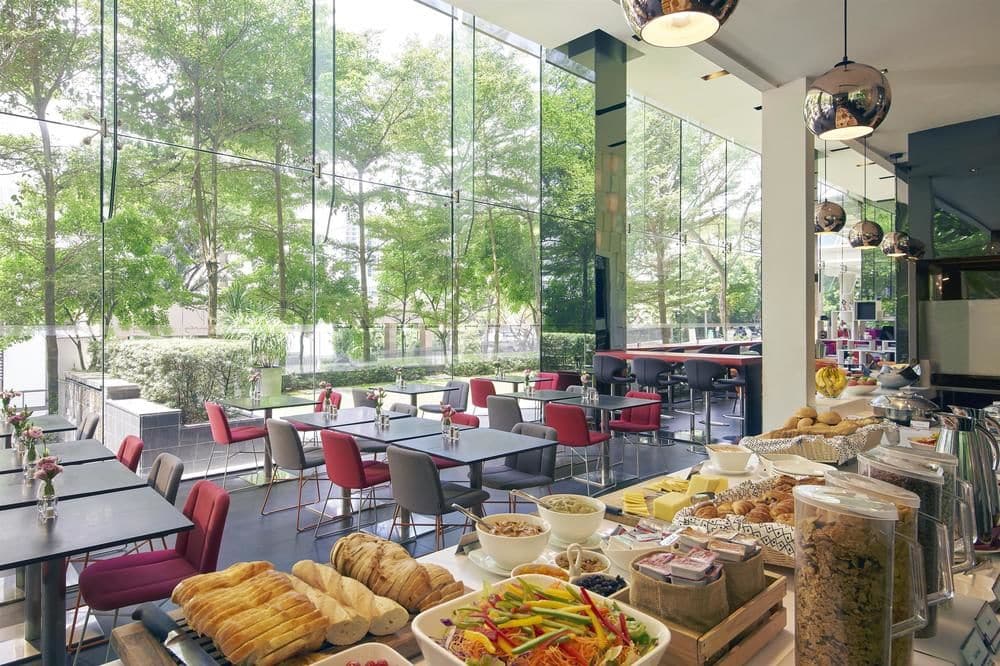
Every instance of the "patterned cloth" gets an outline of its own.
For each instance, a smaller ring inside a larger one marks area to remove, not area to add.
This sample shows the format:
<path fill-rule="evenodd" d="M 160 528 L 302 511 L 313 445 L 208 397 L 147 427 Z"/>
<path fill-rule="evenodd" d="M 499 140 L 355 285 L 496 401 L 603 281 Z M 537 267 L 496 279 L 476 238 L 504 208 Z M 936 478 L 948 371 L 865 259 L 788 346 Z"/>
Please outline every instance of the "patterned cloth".
<path fill-rule="evenodd" d="M 893 424 L 877 424 L 859 428 L 854 434 L 846 436 L 825 437 L 813 435 L 803 435 L 787 439 L 761 439 L 757 437 L 747 437 L 740 441 L 741 445 L 757 453 L 778 453 L 797 454 L 815 461 L 834 463 L 840 465 L 852 460 L 861 452 L 869 450 L 880 445 L 883 435 L 899 428 Z"/>

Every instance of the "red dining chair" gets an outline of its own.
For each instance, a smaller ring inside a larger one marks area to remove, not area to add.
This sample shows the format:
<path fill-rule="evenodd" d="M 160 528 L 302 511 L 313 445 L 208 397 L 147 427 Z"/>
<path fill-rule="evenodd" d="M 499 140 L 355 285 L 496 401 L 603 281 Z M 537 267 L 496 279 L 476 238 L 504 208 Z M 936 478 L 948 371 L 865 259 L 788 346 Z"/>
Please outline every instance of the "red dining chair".
<path fill-rule="evenodd" d="M 536 380 L 534 385 L 537 390 L 555 390 L 558 384 L 560 374 L 552 372 L 537 372 L 535 375 Z"/>
<path fill-rule="evenodd" d="M 233 444 L 259 439 L 263 439 L 267 436 L 266 429 L 260 426 L 243 426 L 232 428 L 223 407 L 217 403 L 206 401 L 204 405 L 208 416 L 211 432 L 214 442 L 218 445 L 227 447 L 222 485 L 225 489 L 229 462 L 231 458 L 243 452 L 236 447 L 234 452 Z M 204 478 L 210 473 L 215 451 L 213 446 L 206 468 Z M 256 449 L 252 448 L 250 452 L 254 456 L 255 468 L 258 467 Z"/>
<path fill-rule="evenodd" d="M 585 451 L 581 455 L 574 450 L 580 449 L 607 442 L 612 436 L 608 433 L 598 432 L 589 430 L 584 411 L 581 407 L 550 402 L 545 405 L 545 425 L 554 428 L 557 433 L 558 443 L 570 449 L 570 453 L 583 459 L 585 466 L 585 476 L 589 477 L 589 461 Z M 591 486 L 589 482 L 584 482 L 589 496 L 591 492 Z M 570 473 L 572 477 L 572 457 Z"/>
<path fill-rule="evenodd" d="M 79 599 L 88 605 L 83 627 L 87 626 L 91 612 L 103 612 L 114 611 L 113 628 L 117 621 L 120 608 L 168 598 L 179 582 L 193 575 L 215 571 L 230 503 L 229 494 L 222 488 L 207 480 L 201 480 L 194 484 L 183 508 L 184 515 L 195 524 L 193 529 L 178 534 L 174 548 L 126 555 L 94 562 L 79 574 Z M 81 637 L 76 647 L 75 664 L 84 641 Z M 110 653 L 110 643 L 106 660 Z"/>
<path fill-rule="evenodd" d="M 137 472 L 144 447 L 144 443 L 137 435 L 128 435 L 123 440 L 120 445 L 116 454 L 116 459 L 134 473 Z"/>
<path fill-rule="evenodd" d="M 456 412 L 451 415 L 452 422 L 457 425 L 462 425 L 474 428 L 480 428 L 480 419 L 472 414 L 461 412 Z M 464 466 L 464 463 L 445 459 L 437 456 L 430 456 L 439 470 Z"/>
<path fill-rule="evenodd" d="M 497 395 L 494 383 L 486 379 L 474 378 L 470 380 L 471 401 L 474 408 L 487 408 L 487 400 L 489 396 Z"/>
<path fill-rule="evenodd" d="M 342 398 L 342 394 L 332 389 L 321 389 L 317 397 L 317 400 L 314 406 L 314 413 L 320 413 L 324 412 L 325 403 L 328 395 L 337 409 L 340 409 Z M 322 429 L 322 428 L 298 422 L 291 421 L 294 428 L 300 432 L 314 432 Z"/>
<path fill-rule="evenodd" d="M 620 417 L 609 422 L 609 427 L 612 433 L 621 433 L 624 440 L 628 444 L 628 433 L 646 433 L 650 435 L 654 445 L 658 444 L 658 433 L 660 426 L 661 395 L 657 393 L 636 391 L 628 391 L 625 396 L 640 399 L 656 400 L 656 403 L 622 410 Z M 639 459 L 639 443 L 637 439 L 634 444 L 636 455 L 636 468 L 638 471 Z"/>
<path fill-rule="evenodd" d="M 319 534 L 319 526 L 338 520 L 343 520 L 346 516 L 338 516 L 324 521 L 326 507 L 335 485 L 347 492 L 347 499 L 353 500 L 355 490 L 359 501 L 357 516 L 357 530 L 362 531 L 361 517 L 364 507 L 366 492 L 371 508 L 377 512 L 375 493 L 376 487 L 389 482 L 390 478 L 388 465 L 380 462 L 362 461 L 360 451 L 353 436 L 324 429 L 320 434 L 328 479 L 331 483 L 322 509 L 323 513 L 314 530 L 314 538 L 329 536 L 345 530 Z"/>

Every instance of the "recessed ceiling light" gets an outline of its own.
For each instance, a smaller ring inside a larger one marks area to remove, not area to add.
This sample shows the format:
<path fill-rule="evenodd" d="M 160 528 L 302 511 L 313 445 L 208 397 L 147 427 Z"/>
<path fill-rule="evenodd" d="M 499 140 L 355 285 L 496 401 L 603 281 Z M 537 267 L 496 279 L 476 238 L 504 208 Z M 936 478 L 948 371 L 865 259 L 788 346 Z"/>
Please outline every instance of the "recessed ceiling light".
<path fill-rule="evenodd" d="M 860 163 L 856 164 L 856 167 L 863 167 L 868 166 L 875 165 L 875 161 L 869 161 L 865 163 Z"/>
<path fill-rule="evenodd" d="M 762 105 L 758 105 L 753 107 L 755 111 L 761 111 L 763 107 Z"/>
<path fill-rule="evenodd" d="M 725 69 L 722 69 L 703 75 L 700 78 L 704 81 L 709 81 L 717 79 L 726 76 L 731 73 Z"/>
<path fill-rule="evenodd" d="M 969 172 L 974 174 L 978 172 L 978 168 L 974 167 L 969 169 Z"/>

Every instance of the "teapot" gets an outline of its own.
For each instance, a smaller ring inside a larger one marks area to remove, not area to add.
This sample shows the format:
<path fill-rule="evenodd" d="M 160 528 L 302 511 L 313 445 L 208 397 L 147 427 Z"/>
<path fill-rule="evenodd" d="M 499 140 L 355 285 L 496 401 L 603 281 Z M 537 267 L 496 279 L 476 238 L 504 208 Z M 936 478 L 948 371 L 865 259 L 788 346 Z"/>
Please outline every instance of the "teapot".
<path fill-rule="evenodd" d="M 972 485 L 977 539 L 980 543 L 990 543 L 993 539 L 993 531 L 1000 517 L 1000 493 L 997 486 L 996 471 L 1000 455 L 997 438 L 993 431 L 1000 433 L 1000 426 L 993 419 L 986 417 L 990 423 L 989 427 L 969 409 L 955 406 L 949 406 L 953 413 L 942 412 L 938 413 L 941 430 L 937 445 L 937 451 L 954 455 L 959 459 L 958 476 Z"/>

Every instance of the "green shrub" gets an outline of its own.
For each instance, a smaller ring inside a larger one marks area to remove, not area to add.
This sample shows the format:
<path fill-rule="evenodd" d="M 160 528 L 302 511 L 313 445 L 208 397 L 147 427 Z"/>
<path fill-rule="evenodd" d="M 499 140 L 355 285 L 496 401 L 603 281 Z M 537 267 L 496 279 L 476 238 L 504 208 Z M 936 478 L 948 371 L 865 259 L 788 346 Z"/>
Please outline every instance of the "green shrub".
<path fill-rule="evenodd" d="M 218 339 L 163 338 L 155 339 L 107 340 L 105 353 L 106 375 L 139 384 L 143 398 L 181 410 L 185 424 L 206 421 L 203 403 L 206 399 L 215 399 L 239 393 L 247 389 L 248 368 L 251 362 L 249 342 L 245 340 Z"/>
<path fill-rule="evenodd" d="M 542 368 L 549 371 L 562 370 L 576 371 L 585 365 L 590 365 L 595 342 L 595 335 L 590 333 L 565 333 L 543 332 L 541 339 Z"/>

